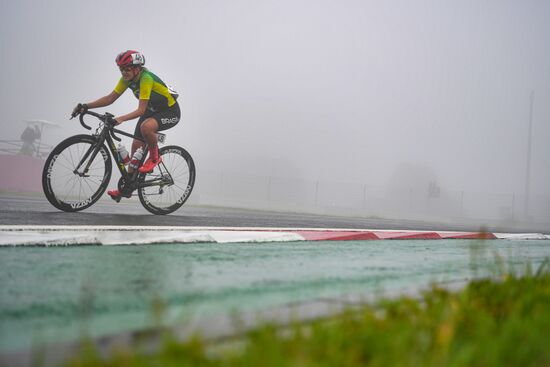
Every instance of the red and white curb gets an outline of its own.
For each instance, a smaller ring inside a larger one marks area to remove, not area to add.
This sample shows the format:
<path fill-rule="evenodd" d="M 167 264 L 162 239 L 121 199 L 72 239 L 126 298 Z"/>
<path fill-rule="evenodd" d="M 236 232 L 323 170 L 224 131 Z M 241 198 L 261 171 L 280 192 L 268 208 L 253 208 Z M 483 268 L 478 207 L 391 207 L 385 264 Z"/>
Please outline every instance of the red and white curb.
<path fill-rule="evenodd" d="M 33 245 L 37 246 L 100 245 L 130 245 L 162 243 L 216 243 L 322 241 L 379 240 L 427 240 L 450 239 L 499 239 L 522 240 L 545 240 L 550 239 L 550 235 L 537 233 L 527 233 L 519 234 L 513 233 L 469 232 L 396 230 L 346 229 L 283 228 L 191 227 L 171 226 L 36 226 L 24 225 L 12 226 L 0 225 L 0 246 L 10 246 Z"/>

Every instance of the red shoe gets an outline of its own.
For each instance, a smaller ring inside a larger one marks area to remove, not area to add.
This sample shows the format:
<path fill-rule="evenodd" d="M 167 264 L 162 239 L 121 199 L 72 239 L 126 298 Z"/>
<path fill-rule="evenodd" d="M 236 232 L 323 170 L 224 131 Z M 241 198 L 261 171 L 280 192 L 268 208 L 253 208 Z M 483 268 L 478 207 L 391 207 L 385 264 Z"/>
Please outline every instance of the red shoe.
<path fill-rule="evenodd" d="M 122 197 L 130 198 L 132 195 L 132 193 L 131 193 L 127 195 L 123 195 L 118 191 L 120 190 L 110 190 L 107 192 L 110 197 L 117 202 L 121 202 L 120 201 Z"/>
<path fill-rule="evenodd" d="M 139 168 L 139 172 L 142 173 L 148 173 L 152 172 L 155 167 L 162 161 L 162 158 L 159 156 L 157 160 L 153 160 L 152 158 L 148 158 L 146 162 Z"/>

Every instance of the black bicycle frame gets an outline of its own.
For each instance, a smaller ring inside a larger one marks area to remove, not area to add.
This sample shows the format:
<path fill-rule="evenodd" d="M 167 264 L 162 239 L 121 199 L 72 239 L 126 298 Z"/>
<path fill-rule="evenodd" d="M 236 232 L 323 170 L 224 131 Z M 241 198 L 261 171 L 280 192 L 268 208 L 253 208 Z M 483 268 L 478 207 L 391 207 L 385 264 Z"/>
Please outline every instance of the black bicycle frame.
<path fill-rule="evenodd" d="M 110 150 L 122 176 L 127 182 L 133 182 L 136 178 L 139 173 L 137 169 L 131 173 L 127 170 L 125 165 L 122 160 L 115 145 L 113 133 L 120 134 L 140 141 L 144 143 L 146 140 L 137 137 L 129 133 L 113 128 L 108 130 L 112 133 L 106 133 L 104 139 L 107 143 Z M 148 152 L 148 148 L 146 144 L 145 144 L 144 149 L 143 155 L 140 162 L 140 167 L 144 162 Z"/>
<path fill-rule="evenodd" d="M 144 139 L 136 137 L 136 136 L 120 130 L 114 128 L 110 129 L 111 134 L 106 134 L 105 139 L 107 142 L 122 176 L 126 181 L 132 185 L 136 183 L 136 179 L 139 173 L 139 169 L 135 169 L 132 173 L 128 172 L 115 146 L 114 139 L 115 137 L 113 133 L 120 134 L 140 141 L 146 143 Z M 152 180 L 144 181 L 135 186 L 135 188 L 139 188 L 159 185 L 159 179 L 154 179 Z M 139 166 L 144 164 L 148 151 L 148 147 L 145 143 L 143 154 Z M 170 173 L 164 168 L 165 173 L 169 177 L 169 181 L 164 183 L 174 184 Z M 164 181 L 165 174 L 162 174 L 160 181 Z M 162 171 L 163 164 L 161 161 L 159 169 Z"/>
<path fill-rule="evenodd" d="M 139 172 L 136 168 L 132 173 L 128 172 L 116 148 L 114 140 L 121 141 L 115 134 L 120 134 L 140 141 L 146 143 L 144 139 L 123 131 L 117 129 L 111 126 L 105 124 L 99 135 L 94 135 L 96 142 L 85 154 L 75 169 L 74 173 L 82 176 L 86 175 L 91 164 L 99 152 L 104 142 L 107 142 L 107 145 L 114 159 L 123 179 L 129 184 L 134 185 Z M 161 184 L 173 184 L 173 179 L 171 175 L 165 168 L 161 161 L 159 168 L 162 172 L 162 167 L 164 167 L 165 174 L 161 174 L 161 179 L 156 179 L 144 181 L 134 188 L 142 187 L 155 186 Z M 143 154 L 139 166 L 143 165 L 148 152 L 147 144 L 145 144 Z M 87 159 L 87 164 L 82 173 L 77 171 Z M 91 130 L 91 128 L 85 124 L 82 118 L 84 116 L 80 114 L 80 122 L 87 129 Z M 88 111 L 87 113 L 101 119 L 101 115 Z M 114 116 L 106 114 L 105 116 L 112 118 Z"/>

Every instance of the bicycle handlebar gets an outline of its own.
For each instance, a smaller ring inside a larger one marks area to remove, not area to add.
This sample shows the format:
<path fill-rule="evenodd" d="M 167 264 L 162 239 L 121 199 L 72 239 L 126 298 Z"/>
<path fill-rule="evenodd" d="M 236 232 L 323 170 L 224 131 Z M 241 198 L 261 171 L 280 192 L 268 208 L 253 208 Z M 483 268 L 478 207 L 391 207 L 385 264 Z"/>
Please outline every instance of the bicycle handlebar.
<path fill-rule="evenodd" d="M 87 129 L 89 130 L 93 129 L 92 128 L 84 123 L 83 117 L 84 113 L 83 113 L 79 115 L 79 119 L 82 126 Z"/>
<path fill-rule="evenodd" d="M 80 114 L 79 117 L 80 122 L 83 127 L 89 130 L 93 129 L 85 123 L 82 117 L 86 114 L 92 115 L 93 116 L 104 122 L 104 124 L 108 126 L 110 134 L 113 138 L 114 139 L 118 141 L 121 141 L 121 139 L 117 137 L 114 133 L 113 128 L 116 124 L 116 121 L 114 119 L 114 115 L 110 114 L 111 113 L 99 114 L 89 110 Z"/>

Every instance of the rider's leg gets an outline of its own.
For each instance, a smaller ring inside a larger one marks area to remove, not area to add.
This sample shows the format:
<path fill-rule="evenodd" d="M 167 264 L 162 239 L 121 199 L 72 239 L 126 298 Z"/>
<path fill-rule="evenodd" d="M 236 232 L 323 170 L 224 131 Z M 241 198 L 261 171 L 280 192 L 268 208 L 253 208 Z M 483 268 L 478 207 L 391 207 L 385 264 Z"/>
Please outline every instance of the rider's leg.
<path fill-rule="evenodd" d="M 141 133 L 145 140 L 148 146 L 149 150 L 149 158 L 140 169 L 141 173 L 150 172 L 160 161 L 158 148 L 157 133 L 159 125 L 156 119 L 152 118 L 148 118 L 140 125 Z"/>
<path fill-rule="evenodd" d="M 153 152 L 155 149 L 156 153 L 155 159 L 156 157 L 158 160 L 157 132 L 158 130 L 158 122 L 153 118 L 147 118 L 141 125 L 141 132 L 149 148 L 151 156 L 153 156 Z"/>
<path fill-rule="evenodd" d="M 134 139 L 132 145 L 132 157 L 136 150 L 137 150 L 141 147 L 143 149 L 145 149 L 145 144 L 143 141 L 136 139 Z"/>
<path fill-rule="evenodd" d="M 138 120 L 138 121 L 135 128 L 134 133 L 135 138 L 132 143 L 131 153 L 130 157 L 132 158 L 134 157 L 134 153 L 141 147 L 144 151 L 146 145 L 143 141 L 143 136 L 141 130 L 141 126 L 143 122 L 147 120 L 147 118 L 143 116 Z M 133 168 L 129 165 L 128 167 L 128 171 L 129 173 L 133 173 L 135 169 Z"/>
<path fill-rule="evenodd" d="M 133 158 L 135 151 L 141 147 L 145 150 L 145 144 L 142 140 L 134 139 L 132 143 L 131 156 Z M 141 125 L 148 119 L 140 118 L 137 124 L 135 129 L 134 134 L 137 138 L 143 138 L 141 130 Z M 123 194 L 117 189 L 107 191 L 107 193 L 115 201 L 119 202 Z M 128 167 L 128 173 L 132 173 L 136 170 L 129 166 Z M 131 197 L 132 193 L 127 194 L 123 197 Z"/>
<path fill-rule="evenodd" d="M 134 139 L 132 143 L 131 152 L 131 157 L 133 157 L 135 152 L 136 151 L 140 148 L 143 148 L 141 149 L 145 150 L 145 145 L 146 145 L 143 141 L 136 139 Z M 129 164 L 128 168 L 128 172 L 131 173 L 136 169 L 132 168 Z"/>

